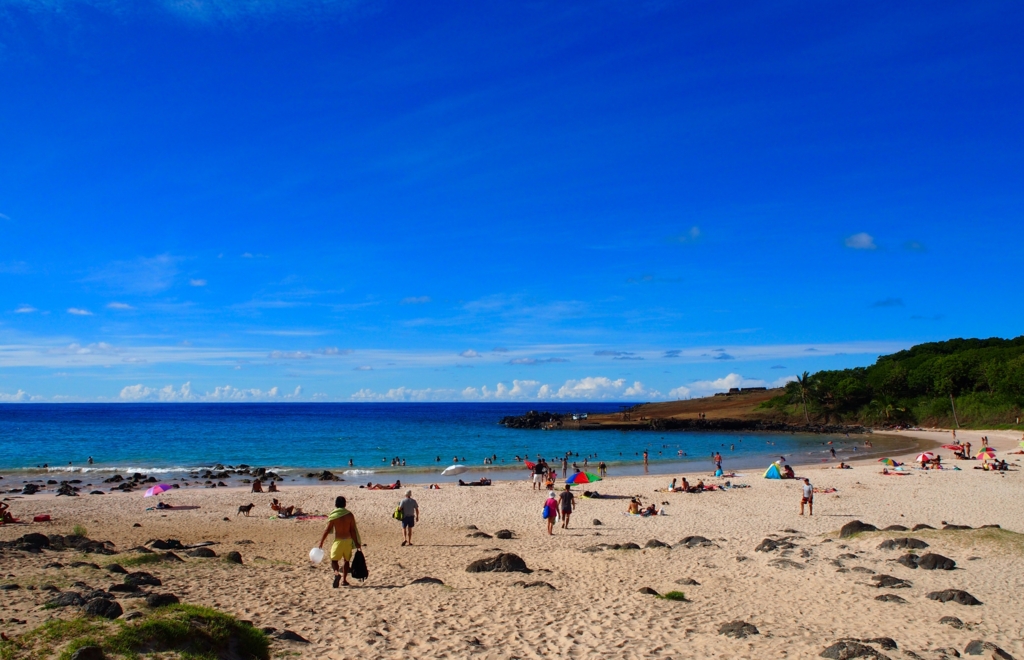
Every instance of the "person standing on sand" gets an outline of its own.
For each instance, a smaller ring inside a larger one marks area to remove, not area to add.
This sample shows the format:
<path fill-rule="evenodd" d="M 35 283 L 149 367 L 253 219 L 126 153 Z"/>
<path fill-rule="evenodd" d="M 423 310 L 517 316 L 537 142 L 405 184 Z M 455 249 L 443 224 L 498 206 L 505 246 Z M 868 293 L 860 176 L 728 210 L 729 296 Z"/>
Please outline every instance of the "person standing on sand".
<path fill-rule="evenodd" d="M 570 517 L 574 509 L 575 499 L 570 489 L 570 485 L 566 484 L 563 491 L 559 496 L 559 507 L 562 520 L 561 529 L 568 529 Z"/>
<path fill-rule="evenodd" d="M 334 572 L 333 588 L 338 588 L 339 583 L 349 586 L 347 580 L 353 549 L 361 549 L 362 545 L 360 537 L 353 514 L 346 509 L 346 499 L 342 496 L 338 496 L 335 501 L 335 510 L 328 516 L 328 523 L 318 546 L 321 550 L 329 534 L 333 531 L 335 538 L 330 551 L 331 566 Z M 339 572 L 339 562 L 343 563 Z"/>
<path fill-rule="evenodd" d="M 401 524 L 403 532 L 403 539 L 402 546 L 412 545 L 412 531 L 414 526 L 419 520 L 419 512 L 418 503 L 412 498 L 413 490 L 407 490 L 405 494 L 405 498 L 401 500 L 399 507 L 402 512 L 402 517 Z"/>
<path fill-rule="evenodd" d="M 561 460 L 562 472 L 562 477 L 563 479 L 567 477 L 568 461 L 567 457 L 563 456 Z"/>
<path fill-rule="evenodd" d="M 806 504 L 808 508 L 808 515 L 813 515 L 813 487 L 807 477 L 803 479 L 804 484 L 802 488 L 802 495 L 800 511 L 800 516 L 804 515 L 804 505 Z"/>
<path fill-rule="evenodd" d="M 546 521 L 548 535 L 553 535 L 553 526 L 558 517 L 558 501 L 555 499 L 557 494 L 553 490 L 548 493 L 548 498 L 544 505 L 547 514 Z"/>
<path fill-rule="evenodd" d="M 607 464 L 602 460 L 599 464 L 599 476 L 603 478 L 607 476 Z"/>

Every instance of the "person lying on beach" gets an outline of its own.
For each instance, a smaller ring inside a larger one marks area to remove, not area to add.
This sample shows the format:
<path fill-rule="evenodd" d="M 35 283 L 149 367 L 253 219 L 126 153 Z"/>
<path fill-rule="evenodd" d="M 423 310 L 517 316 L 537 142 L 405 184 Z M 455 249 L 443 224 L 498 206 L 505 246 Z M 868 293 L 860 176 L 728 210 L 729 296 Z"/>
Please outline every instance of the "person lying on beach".
<path fill-rule="evenodd" d="M 253 493 L 263 493 L 262 482 L 258 478 L 253 481 L 251 491 Z"/>
<path fill-rule="evenodd" d="M 646 517 L 658 515 L 658 512 L 655 505 L 652 503 L 646 508 L 642 511 L 640 513 L 641 516 Z"/>
<path fill-rule="evenodd" d="M 841 463 L 837 466 L 833 466 L 832 469 L 852 469 L 852 465 L 851 467 L 843 462 L 839 462 Z"/>
<path fill-rule="evenodd" d="M 582 495 L 583 498 L 592 499 L 599 499 L 603 496 L 597 491 L 584 491 Z"/>
<path fill-rule="evenodd" d="M 489 478 L 482 478 L 477 481 L 465 482 L 461 478 L 458 482 L 458 486 L 490 486 L 492 483 Z"/>
<path fill-rule="evenodd" d="M 703 480 L 699 480 L 697 484 L 688 491 L 691 492 L 701 492 L 705 490 L 705 485 Z"/>
<path fill-rule="evenodd" d="M 372 482 L 368 482 L 367 486 L 365 488 L 368 490 L 396 490 L 401 488 L 401 484 L 400 480 L 396 480 L 396 482 L 390 485 L 379 484 L 373 484 Z"/>
<path fill-rule="evenodd" d="M 161 510 L 173 509 L 174 507 L 161 501 L 157 503 L 156 509 Z"/>
<path fill-rule="evenodd" d="M 442 488 L 437 484 L 432 484 L 427 488 L 433 490 L 438 490 Z"/>

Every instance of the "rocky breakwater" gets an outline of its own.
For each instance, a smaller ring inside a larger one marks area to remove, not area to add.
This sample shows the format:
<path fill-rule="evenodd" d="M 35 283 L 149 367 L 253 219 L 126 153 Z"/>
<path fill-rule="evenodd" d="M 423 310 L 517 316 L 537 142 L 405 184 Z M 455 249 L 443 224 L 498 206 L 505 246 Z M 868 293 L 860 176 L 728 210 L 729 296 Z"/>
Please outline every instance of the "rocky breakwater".
<path fill-rule="evenodd" d="M 514 416 L 506 416 L 500 419 L 499 424 L 508 428 L 531 429 L 539 429 L 551 425 L 557 426 L 565 419 L 572 416 L 562 413 L 557 413 L 530 411 L 522 415 Z"/>

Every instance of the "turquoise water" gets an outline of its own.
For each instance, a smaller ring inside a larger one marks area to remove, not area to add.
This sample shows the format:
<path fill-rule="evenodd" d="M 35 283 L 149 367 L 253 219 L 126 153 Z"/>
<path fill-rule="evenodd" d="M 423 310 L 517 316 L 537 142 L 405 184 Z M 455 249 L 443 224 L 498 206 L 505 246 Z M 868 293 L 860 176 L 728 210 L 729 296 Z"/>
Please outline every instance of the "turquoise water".
<path fill-rule="evenodd" d="M 505 429 L 496 422 L 505 415 L 518 415 L 537 408 L 537 404 L 433 403 L 367 404 L 0 404 L 0 473 L 35 473 L 45 464 L 49 472 L 179 474 L 216 464 L 262 466 L 296 477 L 322 468 L 354 478 L 361 473 L 396 473 L 411 481 L 437 480 L 437 472 L 457 458 L 475 469 L 469 474 L 489 472 L 502 479 L 501 468 L 517 468 L 516 456 L 553 459 L 571 451 L 581 468 L 586 457 L 593 468 L 600 459 L 611 465 L 613 474 L 640 473 L 642 451 L 650 451 L 650 471 L 660 473 L 711 468 L 710 455 L 719 450 L 723 454 L 726 470 L 762 467 L 782 455 L 792 462 L 813 462 L 829 456 L 827 443 L 830 439 L 841 456 L 853 456 L 864 438 L 829 437 L 816 435 L 613 431 L 541 431 Z M 577 407 L 580 412 L 620 411 L 622 403 L 592 403 Z M 405 459 L 405 467 L 392 468 L 392 458 Z M 484 458 L 497 456 L 493 466 L 483 466 Z M 545 409 L 571 411 L 568 407 L 549 405 Z"/>

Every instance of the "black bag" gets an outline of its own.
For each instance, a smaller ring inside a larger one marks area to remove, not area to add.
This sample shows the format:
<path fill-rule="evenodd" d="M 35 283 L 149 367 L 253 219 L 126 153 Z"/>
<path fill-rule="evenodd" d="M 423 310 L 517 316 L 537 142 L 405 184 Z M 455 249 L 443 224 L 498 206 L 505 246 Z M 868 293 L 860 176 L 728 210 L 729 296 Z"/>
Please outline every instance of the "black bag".
<path fill-rule="evenodd" d="M 357 549 L 351 563 L 351 576 L 355 579 L 362 581 L 368 577 L 368 571 L 364 556 L 361 550 Z"/>

